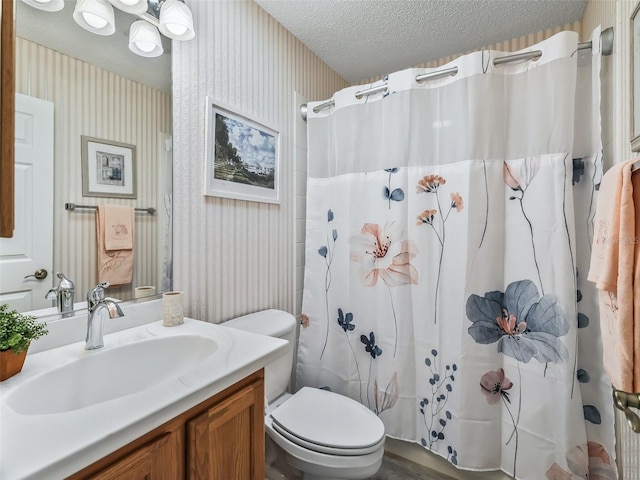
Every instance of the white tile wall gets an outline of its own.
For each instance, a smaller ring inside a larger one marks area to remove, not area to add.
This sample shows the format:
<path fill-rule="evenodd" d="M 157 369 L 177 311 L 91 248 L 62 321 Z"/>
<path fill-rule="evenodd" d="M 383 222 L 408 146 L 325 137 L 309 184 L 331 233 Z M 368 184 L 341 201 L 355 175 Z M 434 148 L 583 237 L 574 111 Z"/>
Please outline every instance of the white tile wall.
<path fill-rule="evenodd" d="M 296 301 L 295 310 L 296 314 L 302 313 L 302 293 L 304 284 L 306 212 L 307 152 L 307 135 L 306 123 L 302 118 L 296 109 L 296 115 L 294 124 L 295 136 L 294 154 L 295 156 L 295 183 L 294 187 L 296 200 L 295 213 L 295 255 L 296 277 Z M 307 99 L 296 92 L 294 102 L 296 106 L 307 103 Z"/>

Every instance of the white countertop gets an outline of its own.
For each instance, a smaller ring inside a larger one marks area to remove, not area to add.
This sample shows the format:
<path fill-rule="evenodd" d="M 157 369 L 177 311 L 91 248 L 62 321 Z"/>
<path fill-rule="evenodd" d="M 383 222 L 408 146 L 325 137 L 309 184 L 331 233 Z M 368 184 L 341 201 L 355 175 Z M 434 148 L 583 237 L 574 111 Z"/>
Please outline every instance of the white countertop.
<path fill-rule="evenodd" d="M 61 479 L 82 469 L 253 373 L 284 353 L 287 347 L 285 340 L 255 334 L 187 318 L 182 326 L 167 328 L 162 326 L 162 321 L 143 323 L 160 317 L 161 300 L 145 303 L 145 320 L 134 314 L 130 315 L 133 327 L 105 335 L 105 350 L 146 337 L 189 334 L 203 334 L 220 340 L 220 346 L 216 353 L 179 378 L 169 378 L 156 386 L 140 392 L 72 411 L 42 415 L 23 415 L 14 411 L 6 402 L 12 392 L 25 382 L 91 353 L 84 349 L 84 341 L 57 346 L 62 341 L 57 337 L 48 342 L 55 347 L 28 354 L 22 372 L 0 384 L 0 476 L 1 480 L 28 479 Z M 65 331 L 65 327 L 59 328 L 49 323 L 50 331 Z"/>

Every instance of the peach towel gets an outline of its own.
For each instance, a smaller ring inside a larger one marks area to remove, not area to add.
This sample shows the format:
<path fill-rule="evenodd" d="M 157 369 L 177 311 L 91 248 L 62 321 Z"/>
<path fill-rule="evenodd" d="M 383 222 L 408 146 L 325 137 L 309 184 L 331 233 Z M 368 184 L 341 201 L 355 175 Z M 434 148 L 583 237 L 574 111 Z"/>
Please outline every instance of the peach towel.
<path fill-rule="evenodd" d="M 111 285 L 122 285 L 132 283 L 134 251 L 134 211 L 132 207 L 113 205 L 104 205 L 98 207 L 96 215 L 96 225 L 98 258 L 98 282 L 108 281 Z"/>
<path fill-rule="evenodd" d="M 634 204 L 638 205 L 640 212 L 640 174 L 632 174 L 633 160 L 614 166 L 603 176 L 595 218 L 595 229 L 588 280 L 595 282 L 599 292 L 601 331 L 603 342 L 604 367 L 614 387 L 627 392 L 640 392 L 640 316 L 640 263 L 637 231 L 640 227 L 640 222 L 636 222 L 636 212 Z"/>
<path fill-rule="evenodd" d="M 640 393 L 640 169 L 632 173 L 633 200 L 635 208 L 635 250 L 634 261 L 633 288 L 634 316 L 634 325 L 632 334 L 634 341 L 634 387 L 630 392 Z M 634 167 L 640 163 L 640 160 L 636 159 Z"/>
<path fill-rule="evenodd" d="M 134 226 L 134 211 L 132 207 L 111 205 L 108 205 L 103 208 L 105 229 L 104 234 L 105 250 L 130 250 L 134 248 L 133 234 Z"/>

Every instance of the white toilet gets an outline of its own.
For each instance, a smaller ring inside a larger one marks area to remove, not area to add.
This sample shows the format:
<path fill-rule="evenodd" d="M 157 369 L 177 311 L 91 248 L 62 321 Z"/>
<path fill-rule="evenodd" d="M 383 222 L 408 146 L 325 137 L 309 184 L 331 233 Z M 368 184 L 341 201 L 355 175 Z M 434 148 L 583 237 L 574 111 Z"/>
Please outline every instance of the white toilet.
<path fill-rule="evenodd" d="M 385 432 L 383 423 L 374 413 L 359 403 L 347 397 L 321 389 L 305 387 L 293 395 L 285 393 L 290 380 L 293 363 L 293 346 L 295 342 L 295 318 L 286 312 L 275 310 L 266 310 L 224 322 L 224 326 L 285 339 L 289 341 L 287 353 L 265 367 L 265 394 L 268 405 L 265 417 L 265 429 L 267 434 L 280 448 L 288 464 L 303 474 L 304 480 L 319 480 L 364 479 L 376 473 L 381 466 L 384 450 Z M 267 452 L 271 446 L 268 441 Z"/>

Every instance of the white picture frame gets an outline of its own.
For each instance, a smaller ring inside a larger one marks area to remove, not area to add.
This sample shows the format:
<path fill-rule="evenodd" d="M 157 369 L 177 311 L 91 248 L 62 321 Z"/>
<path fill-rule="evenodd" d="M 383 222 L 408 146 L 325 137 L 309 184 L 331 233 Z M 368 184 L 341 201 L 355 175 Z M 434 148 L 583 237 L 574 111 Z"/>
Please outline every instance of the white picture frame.
<path fill-rule="evenodd" d="M 136 187 L 136 149 L 134 145 L 91 137 L 82 135 L 81 140 L 81 152 L 83 196 L 119 198 L 128 198 L 133 199 L 137 198 Z"/>
<path fill-rule="evenodd" d="M 206 138 L 204 179 L 204 195 L 256 202 L 280 204 L 280 134 L 276 129 L 236 111 L 207 96 L 206 105 Z"/>

